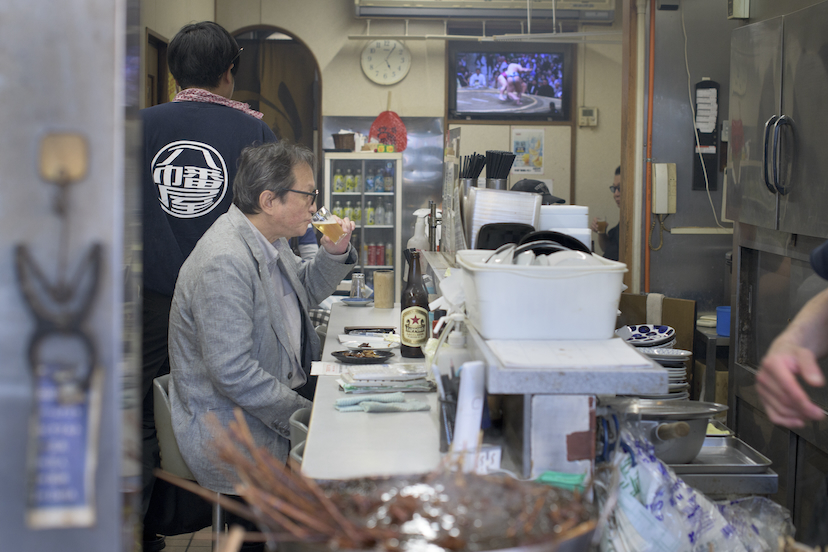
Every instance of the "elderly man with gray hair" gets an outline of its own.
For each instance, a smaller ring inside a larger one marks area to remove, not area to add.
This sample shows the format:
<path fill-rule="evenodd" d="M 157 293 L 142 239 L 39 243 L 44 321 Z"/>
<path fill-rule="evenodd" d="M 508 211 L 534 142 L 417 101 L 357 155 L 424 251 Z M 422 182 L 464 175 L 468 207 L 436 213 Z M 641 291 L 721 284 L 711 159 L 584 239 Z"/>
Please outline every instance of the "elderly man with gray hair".
<path fill-rule="evenodd" d="M 215 454 L 206 414 L 212 411 L 225 426 L 233 417 L 234 408 L 240 407 L 257 443 L 285 462 L 289 452 L 289 416 L 298 409 L 309 406 L 312 395 L 309 372 L 311 360 L 320 358 L 320 343 L 307 311 L 335 291 L 339 282 L 354 268 L 358 256 L 349 239 L 355 224 L 347 219 L 337 220 L 346 235 L 336 243 L 322 236 L 320 249 L 313 261 L 302 263 L 293 255 L 286 239 L 304 234 L 314 213 L 317 194 L 313 170 L 314 155 L 304 147 L 280 142 L 246 148 L 242 153 L 234 187 L 233 205 L 204 234 L 180 270 L 172 303 L 169 338 L 171 365 L 170 399 L 175 436 L 184 459 L 200 485 L 217 492 L 233 494 L 237 479 L 219 462 Z"/>

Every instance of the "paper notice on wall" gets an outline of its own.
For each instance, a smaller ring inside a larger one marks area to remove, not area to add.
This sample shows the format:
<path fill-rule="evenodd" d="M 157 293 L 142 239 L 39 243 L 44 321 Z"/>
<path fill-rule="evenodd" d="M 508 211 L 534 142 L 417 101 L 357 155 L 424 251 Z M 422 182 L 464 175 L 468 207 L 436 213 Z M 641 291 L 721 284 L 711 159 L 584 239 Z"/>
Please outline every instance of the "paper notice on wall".
<path fill-rule="evenodd" d="M 511 172 L 514 174 L 543 174 L 544 129 L 512 129 L 512 151 L 516 157 Z"/>
<path fill-rule="evenodd" d="M 717 89 L 713 88 L 705 88 L 696 90 L 696 126 L 699 132 L 708 133 L 714 132 L 716 128 L 718 108 L 717 101 Z"/>

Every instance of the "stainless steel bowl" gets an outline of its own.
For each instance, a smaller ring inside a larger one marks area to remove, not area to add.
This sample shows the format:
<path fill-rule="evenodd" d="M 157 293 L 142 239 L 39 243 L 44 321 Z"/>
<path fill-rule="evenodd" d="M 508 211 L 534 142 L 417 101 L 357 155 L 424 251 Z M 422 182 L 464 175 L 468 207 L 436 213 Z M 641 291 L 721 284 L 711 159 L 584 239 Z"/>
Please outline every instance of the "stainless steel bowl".
<path fill-rule="evenodd" d="M 671 401 L 639 400 L 637 404 L 631 407 L 630 412 L 641 414 L 641 424 L 654 446 L 656 456 L 667 464 L 682 464 L 692 462 L 699 453 L 704 441 L 709 420 L 714 415 L 727 410 L 727 406 L 715 403 L 686 400 Z"/>

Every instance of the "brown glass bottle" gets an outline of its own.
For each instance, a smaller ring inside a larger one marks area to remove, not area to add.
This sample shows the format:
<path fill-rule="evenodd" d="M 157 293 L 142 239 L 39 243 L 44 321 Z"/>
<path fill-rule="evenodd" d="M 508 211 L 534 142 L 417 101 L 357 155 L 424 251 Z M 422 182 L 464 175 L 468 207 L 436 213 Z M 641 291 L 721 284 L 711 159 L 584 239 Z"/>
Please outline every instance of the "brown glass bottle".
<path fill-rule="evenodd" d="M 424 357 L 421 347 L 426 343 L 430 334 L 430 327 L 428 319 L 429 308 L 428 301 L 428 294 L 424 284 L 419 258 L 419 252 L 412 252 L 408 272 L 407 284 L 401 295 L 401 311 L 400 326 L 401 348 L 400 353 L 402 357 L 411 358 L 420 358 Z"/>

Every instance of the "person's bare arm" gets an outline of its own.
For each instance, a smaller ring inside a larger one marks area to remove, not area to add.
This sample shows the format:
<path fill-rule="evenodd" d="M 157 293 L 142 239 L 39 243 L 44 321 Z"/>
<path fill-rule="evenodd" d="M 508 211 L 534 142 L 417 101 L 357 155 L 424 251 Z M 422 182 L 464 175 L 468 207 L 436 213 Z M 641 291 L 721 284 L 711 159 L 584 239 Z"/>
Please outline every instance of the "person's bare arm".
<path fill-rule="evenodd" d="M 798 380 L 799 376 L 810 386 L 820 387 L 826 383 L 817 361 L 828 353 L 828 289 L 810 299 L 788 326 L 773 342 L 761 363 L 760 371 L 757 375 L 757 389 L 769 418 L 773 423 L 791 428 L 803 427 L 805 422 L 822 419 L 825 415 L 824 411 L 812 402 Z"/>

